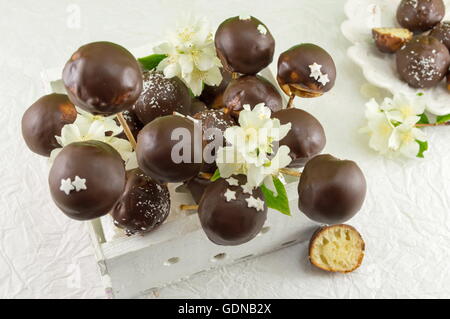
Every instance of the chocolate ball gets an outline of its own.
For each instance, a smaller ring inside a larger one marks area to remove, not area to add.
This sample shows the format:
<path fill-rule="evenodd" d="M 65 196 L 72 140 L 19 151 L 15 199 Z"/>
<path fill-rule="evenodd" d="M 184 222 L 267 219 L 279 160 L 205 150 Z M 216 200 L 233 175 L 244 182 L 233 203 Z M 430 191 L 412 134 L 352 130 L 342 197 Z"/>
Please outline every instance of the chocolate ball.
<path fill-rule="evenodd" d="M 149 232 L 153 230 L 163 223 L 169 214 L 170 210 L 170 195 L 167 186 L 156 183 L 138 168 L 127 172 L 127 179 L 124 192 L 120 198 L 116 203 L 110 213 L 114 220 L 114 224 L 118 227 L 124 229 L 127 235 L 132 235 L 136 233 L 142 233 Z"/>
<path fill-rule="evenodd" d="M 434 37 L 440 41 L 450 50 L 450 21 L 446 21 L 439 24 L 434 27 L 430 34 L 430 36 Z"/>
<path fill-rule="evenodd" d="M 266 221 L 267 215 L 267 209 L 262 192 L 259 188 L 253 190 L 250 194 L 244 192 L 242 186 L 246 184 L 246 179 L 244 175 L 234 176 L 231 179 L 238 182 L 238 186 L 230 184 L 230 179 L 220 179 L 207 186 L 199 204 L 198 215 L 202 226 L 208 238 L 214 243 L 220 245 L 239 245 L 247 242 L 254 238 L 260 231 Z"/>
<path fill-rule="evenodd" d="M 178 77 L 166 78 L 162 72 L 154 71 L 149 71 L 144 73 L 144 85 L 142 93 L 137 101 L 135 105 L 135 112 L 142 123 L 146 124 L 158 117 L 169 115 L 171 115 L 176 112 L 186 115 L 190 114 L 191 101 L 192 99 L 187 87 Z"/>
<path fill-rule="evenodd" d="M 307 162 L 301 176 L 298 187 L 299 201 L 299 209 L 308 217 L 312 220 L 320 223 L 331 224 L 343 223 L 353 217 L 360 209 L 364 201 L 366 192 L 366 182 L 362 171 L 355 162 L 347 160 L 340 160 L 330 155 L 326 154 L 316 156 Z"/>
<path fill-rule="evenodd" d="M 204 161 L 201 171 L 203 172 L 214 173 L 217 167 L 215 161 L 217 148 L 221 146 L 225 146 L 224 132 L 228 128 L 236 125 L 236 123 L 230 115 L 220 110 L 207 110 L 198 113 L 193 117 L 197 120 L 201 121 L 202 133 L 202 138 Z"/>
<path fill-rule="evenodd" d="M 223 96 L 224 106 L 229 109 L 234 116 L 238 116 L 244 105 L 249 104 L 252 108 L 259 103 L 263 103 L 274 112 L 278 111 L 282 109 L 282 99 L 280 94 L 276 88 L 267 80 L 259 75 L 255 76 L 249 75 L 240 77 L 231 81 Z"/>
<path fill-rule="evenodd" d="M 198 204 L 200 201 L 207 186 L 211 184 L 212 182 L 208 179 L 203 178 L 196 176 L 195 176 L 186 183 L 186 186 L 190 192 L 196 204 Z"/>
<path fill-rule="evenodd" d="M 219 109 L 224 106 L 223 99 L 223 94 L 228 86 L 232 78 L 231 73 L 221 68 L 222 79 L 221 83 L 217 86 L 213 86 L 205 85 L 200 96 L 199 95 L 199 100 L 203 101 L 207 106 L 208 108 L 215 109 Z"/>
<path fill-rule="evenodd" d="M 445 45 L 435 38 L 430 36 L 416 36 L 401 49 L 396 54 L 396 58 L 397 70 L 402 80 L 406 82 L 413 88 L 428 88 L 436 86 L 445 76 L 448 70 L 450 62 L 450 54 Z"/>
<path fill-rule="evenodd" d="M 61 211 L 71 218 L 78 220 L 90 220 L 104 215 L 108 213 L 120 197 L 123 192 L 125 184 L 125 172 L 124 163 L 119 153 L 113 148 L 107 144 L 99 141 L 85 141 L 72 143 L 62 149 L 55 159 L 49 174 L 49 185 L 51 194 L 55 203 Z"/>
<path fill-rule="evenodd" d="M 144 125 L 138 118 L 135 112 L 133 106 L 130 110 L 126 110 L 122 112 L 123 117 L 127 123 L 129 128 L 135 139 L 137 139 L 137 136 L 140 131 L 144 126 Z M 118 138 L 127 139 L 126 134 L 123 132 L 117 135 Z M 119 122 L 116 118 L 116 121 L 119 125 Z"/>
<path fill-rule="evenodd" d="M 121 46 L 110 42 L 93 42 L 85 45 L 79 48 L 71 57 L 64 67 L 62 78 L 67 92 L 71 101 L 76 105 L 93 114 L 110 115 L 129 109 L 137 100 L 142 90 L 142 74 L 139 64 L 131 53 Z"/>
<path fill-rule="evenodd" d="M 221 61 L 224 68 L 228 71 L 251 75 L 256 74 L 270 64 L 273 59 L 275 45 L 275 41 L 268 29 L 262 22 L 255 18 L 250 16 L 246 17 L 236 17 L 230 18 L 221 23 L 216 32 L 215 37 L 215 43 L 217 54 Z"/>
<path fill-rule="evenodd" d="M 54 93 L 41 97 L 26 110 L 22 118 L 22 135 L 29 149 L 35 153 L 48 157 L 53 149 L 61 147 L 56 140 L 55 136 L 60 136 L 64 125 L 73 123 L 76 120 L 77 112 L 74 106 L 65 94 L 58 94 Z"/>
<path fill-rule="evenodd" d="M 308 160 L 322 151 L 326 143 L 326 138 L 324 130 L 320 122 L 308 112 L 294 108 L 288 108 L 272 114 L 272 117 L 279 119 L 281 124 L 291 123 L 291 129 L 288 133 L 279 143 L 280 146 L 285 145 L 291 149 L 289 154 L 292 159 L 292 161 L 289 166 L 294 168 L 303 167 Z"/>
<path fill-rule="evenodd" d="M 432 28 L 442 20 L 445 14 L 445 6 L 443 0 L 402 0 L 398 7 L 396 17 L 397 15 L 397 20 L 401 26 L 415 32 L 423 32 Z"/>
<path fill-rule="evenodd" d="M 198 99 L 193 99 L 191 103 L 191 110 L 190 115 L 195 115 L 196 113 L 208 110 L 208 109 L 205 103 L 202 101 Z"/>
<path fill-rule="evenodd" d="M 172 115 L 157 118 L 145 126 L 138 135 L 136 153 L 139 166 L 145 173 L 159 183 L 178 182 L 182 182 L 187 180 L 198 174 L 202 165 L 202 161 L 201 128 L 195 128 L 194 122 L 187 118 L 176 115 Z M 198 134 L 199 140 L 193 130 L 199 130 Z"/>
<path fill-rule="evenodd" d="M 316 45 L 308 43 L 304 43 L 291 48 L 281 54 L 278 61 L 278 68 L 277 79 L 280 86 L 285 93 L 290 96 L 294 95 L 302 97 L 317 97 L 332 89 L 335 83 L 336 75 L 336 67 L 334 61 L 327 51 Z"/>

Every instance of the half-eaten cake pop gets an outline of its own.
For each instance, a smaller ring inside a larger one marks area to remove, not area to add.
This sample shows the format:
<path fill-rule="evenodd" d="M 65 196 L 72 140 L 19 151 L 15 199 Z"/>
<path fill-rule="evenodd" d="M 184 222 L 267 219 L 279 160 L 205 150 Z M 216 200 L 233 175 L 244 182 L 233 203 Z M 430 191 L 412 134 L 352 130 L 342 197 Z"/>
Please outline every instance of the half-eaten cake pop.
<path fill-rule="evenodd" d="M 153 230 L 163 223 L 169 214 L 170 210 L 170 195 L 167 186 L 156 183 L 138 168 L 127 172 L 127 179 L 124 191 L 121 197 L 116 203 L 110 213 L 114 220 L 114 224 L 118 227 L 124 229 L 127 235 L 132 235 L 136 233 L 145 233 Z"/>
<path fill-rule="evenodd" d="M 206 189 L 199 203 L 198 214 L 201 224 L 208 238 L 213 242 L 219 245 L 239 245 L 247 242 L 254 238 L 260 231 L 266 221 L 267 213 L 267 207 L 261 190 L 258 188 L 252 190 L 246 187 L 246 178 L 242 174 L 225 179 L 220 179 L 210 184 Z"/>
<path fill-rule="evenodd" d="M 341 160 L 327 154 L 316 156 L 307 162 L 302 173 L 298 186 L 299 202 L 299 209 L 308 217 L 312 220 L 320 223 L 331 224 L 341 223 L 346 221 L 353 217 L 360 209 L 364 201 L 366 193 L 366 181 L 363 173 L 355 162 L 347 160 Z"/>
<path fill-rule="evenodd" d="M 79 107 L 93 114 L 108 115 L 112 115 L 123 111 L 130 108 L 138 99 L 142 89 L 142 74 L 140 66 L 134 56 L 127 50 L 121 46 L 110 42 L 93 42 L 80 47 L 71 57 L 64 67 L 62 79 L 70 100 Z"/>
<path fill-rule="evenodd" d="M 125 184 L 125 170 L 124 163 L 120 155 L 114 148 L 107 144 L 99 141 L 86 141 L 82 142 L 74 142 L 63 148 L 54 161 L 49 174 L 49 185 L 51 194 L 55 203 L 61 211 L 71 218 L 78 220 L 90 220 L 107 214 L 120 197 L 123 192 Z"/>
<path fill-rule="evenodd" d="M 198 140 L 194 130 L 196 130 L 194 121 L 185 117 L 177 115 L 170 115 L 157 118 L 145 126 L 138 135 L 136 153 L 139 166 L 145 173 L 159 183 L 178 182 L 182 182 L 187 180 L 198 174 L 202 166 L 202 154 L 201 127 L 198 128 L 199 131 Z"/>
<path fill-rule="evenodd" d="M 230 18 L 221 23 L 216 32 L 215 37 L 215 43 L 217 54 L 221 61 L 224 68 L 231 73 L 239 73 L 249 75 L 256 74 L 269 65 L 273 59 L 275 45 L 275 41 L 267 27 L 261 21 L 254 17 L 248 16 L 240 16 Z"/>
<path fill-rule="evenodd" d="M 61 136 L 61 131 L 64 125 L 73 123 L 76 120 L 77 112 L 75 107 L 65 94 L 59 94 L 53 93 L 40 98 L 27 109 L 22 118 L 22 135 L 29 149 L 35 153 L 48 157 L 53 149 L 61 147 L 54 136 Z"/>
<path fill-rule="evenodd" d="M 324 130 L 320 122 L 308 112 L 295 108 L 289 108 L 273 113 L 271 117 L 279 119 L 281 124 L 291 123 L 291 129 L 285 137 L 279 142 L 280 146 L 285 145 L 291 149 L 289 154 L 293 161 L 288 166 L 296 168 L 303 167 L 307 161 L 321 152 L 325 146 L 326 142 L 326 138 Z"/>

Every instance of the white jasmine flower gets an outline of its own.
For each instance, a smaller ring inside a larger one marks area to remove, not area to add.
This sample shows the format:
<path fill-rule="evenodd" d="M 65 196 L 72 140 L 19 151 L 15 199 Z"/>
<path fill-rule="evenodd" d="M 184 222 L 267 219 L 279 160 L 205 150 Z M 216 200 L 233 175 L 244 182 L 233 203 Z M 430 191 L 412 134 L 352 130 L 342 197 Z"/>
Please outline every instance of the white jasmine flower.
<path fill-rule="evenodd" d="M 158 64 L 157 70 L 162 71 L 167 78 L 177 76 L 189 87 L 196 96 L 200 95 L 204 84 L 215 86 L 219 85 L 223 79 L 219 69 L 222 65 L 216 54 L 212 33 L 206 19 L 197 19 L 189 17 L 186 22 L 182 26 L 178 26 L 176 30 L 170 34 L 169 40 L 155 47 L 154 52 L 158 54 L 164 54 L 168 56 Z"/>
<path fill-rule="evenodd" d="M 218 149 L 216 161 L 221 177 L 226 178 L 232 175 L 243 174 L 247 176 L 247 180 L 248 186 L 257 187 L 264 183 L 270 189 L 274 189 L 273 184 L 272 176 L 277 176 L 280 169 L 286 167 L 291 161 L 289 154 L 289 147 L 283 145 L 275 152 L 274 147 L 274 143 L 285 137 L 291 128 L 291 124 L 281 125 L 278 119 L 270 119 L 271 113 L 270 109 L 262 104 L 257 104 L 252 111 L 249 105 L 245 105 L 239 116 L 239 126 L 230 127 L 225 132 L 225 138 L 230 145 Z"/>
<path fill-rule="evenodd" d="M 393 132 L 389 140 L 389 148 L 393 151 L 393 155 L 404 155 L 405 157 L 414 158 L 419 154 L 420 147 L 417 141 L 425 141 L 426 138 L 424 133 L 419 129 L 414 127 L 415 121 L 413 124 L 409 123 L 403 123 L 396 127 Z"/>
<path fill-rule="evenodd" d="M 402 93 L 398 93 L 392 98 L 385 98 L 380 108 L 387 113 L 390 119 L 398 122 L 402 122 L 411 121 L 415 120 L 415 124 L 420 118 L 420 115 L 424 113 L 426 105 L 424 100 L 421 96 L 413 95 L 406 95 Z"/>

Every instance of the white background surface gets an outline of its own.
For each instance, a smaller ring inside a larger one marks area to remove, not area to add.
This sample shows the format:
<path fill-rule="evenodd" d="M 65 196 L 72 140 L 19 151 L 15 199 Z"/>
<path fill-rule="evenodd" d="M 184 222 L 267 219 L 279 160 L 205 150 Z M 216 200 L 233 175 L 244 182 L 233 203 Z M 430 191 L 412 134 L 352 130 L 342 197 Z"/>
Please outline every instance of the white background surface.
<path fill-rule="evenodd" d="M 365 98 L 358 93 L 364 81 L 360 70 L 346 57 L 347 42 L 340 33 L 340 24 L 344 21 L 343 0 L 215 1 L 210 0 L 170 1 L 113 1 L 109 0 L 93 1 L 14 1 L 0 0 L 0 120 L 2 131 L 0 142 L 0 297 L 9 298 L 32 297 L 80 298 L 87 297 L 101 298 L 103 294 L 85 224 L 69 220 L 55 208 L 48 193 L 46 160 L 29 152 L 21 138 L 20 119 L 26 108 L 44 93 L 39 74 L 43 69 L 61 65 L 77 47 L 85 43 L 98 40 L 109 40 L 131 48 L 159 41 L 182 13 L 188 11 L 208 17 L 215 26 L 229 16 L 250 13 L 265 22 L 277 41 L 275 61 L 280 52 L 299 42 L 313 42 L 326 48 L 334 57 L 338 68 L 338 76 L 335 88 L 324 96 L 313 100 L 300 100 L 297 104 L 315 115 L 323 124 L 329 140 L 325 152 L 357 161 L 364 171 L 368 182 L 368 194 L 364 208 L 350 223 L 359 229 L 366 241 L 366 257 L 361 268 L 350 275 L 328 274 L 312 268 L 306 258 L 307 242 L 250 261 L 199 275 L 189 280 L 163 289 L 155 294 L 160 297 L 207 298 L 225 297 L 238 298 L 265 297 L 269 298 L 346 297 L 450 297 L 450 127 L 428 129 L 431 147 L 424 160 L 406 162 L 387 160 L 368 150 L 366 137 L 356 132 L 364 123 L 363 117 Z M 81 11 L 81 26 L 77 29 L 67 28 L 69 4 L 77 4 Z"/>

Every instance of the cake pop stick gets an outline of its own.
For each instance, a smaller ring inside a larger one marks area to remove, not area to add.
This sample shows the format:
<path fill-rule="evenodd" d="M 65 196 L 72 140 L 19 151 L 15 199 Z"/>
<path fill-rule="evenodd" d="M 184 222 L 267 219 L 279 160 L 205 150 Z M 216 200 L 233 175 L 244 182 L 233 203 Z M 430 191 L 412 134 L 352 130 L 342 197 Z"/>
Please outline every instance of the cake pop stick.
<path fill-rule="evenodd" d="M 136 149 L 136 145 L 137 145 L 136 141 L 124 117 L 122 112 L 121 112 L 116 115 L 119 122 L 123 129 L 125 134 L 131 145 L 134 151 Z"/>

